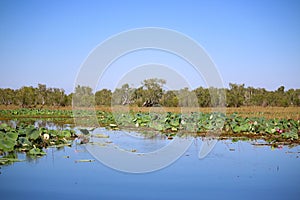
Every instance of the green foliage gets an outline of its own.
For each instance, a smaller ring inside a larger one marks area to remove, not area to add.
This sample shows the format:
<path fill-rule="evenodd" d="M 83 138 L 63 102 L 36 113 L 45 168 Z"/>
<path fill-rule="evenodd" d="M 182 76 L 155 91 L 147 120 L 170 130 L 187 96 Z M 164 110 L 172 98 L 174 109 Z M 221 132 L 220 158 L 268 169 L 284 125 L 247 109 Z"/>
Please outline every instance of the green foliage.
<path fill-rule="evenodd" d="M 246 136 L 250 133 L 253 135 L 268 136 L 271 141 L 282 141 L 299 142 L 300 126 L 300 120 L 286 119 L 267 119 L 263 117 L 242 117 L 235 113 L 230 115 L 226 115 L 222 113 L 215 112 L 211 113 L 194 112 L 188 113 L 175 113 L 169 112 L 165 113 L 145 112 L 112 112 L 96 111 L 97 119 L 100 125 L 109 129 L 116 130 L 123 128 L 132 128 L 156 130 L 161 132 L 170 138 L 177 133 L 207 133 L 215 131 L 220 134 L 225 133 L 236 135 L 244 134 Z M 0 153 L 5 156 L 0 157 L 0 164 L 7 164 L 18 160 L 12 157 L 7 158 L 6 155 L 19 151 L 26 152 L 31 156 L 41 156 L 45 154 L 43 149 L 53 145 L 57 147 L 64 145 L 69 145 L 71 140 L 76 137 L 75 131 L 67 129 L 63 130 L 56 130 L 19 123 L 13 128 L 5 123 L 0 123 Z M 28 109 L 23 108 L 15 110 L 0 110 L 0 116 L 11 117 L 17 117 L 26 118 L 30 116 L 65 116 L 72 117 L 73 111 Z M 88 110 L 74 110 L 75 113 L 87 117 L 93 115 L 93 112 Z M 89 129 L 79 129 L 84 134 L 89 136 Z"/>
<path fill-rule="evenodd" d="M 59 145 L 68 143 L 68 139 L 71 139 L 75 137 L 75 131 L 67 129 L 63 130 L 51 130 L 44 127 L 38 128 L 32 125 L 28 125 L 22 124 L 14 128 L 10 127 L 5 122 L 0 125 L 0 152 L 5 154 L 15 151 L 24 151 L 33 156 L 40 156 L 45 154 L 42 149 L 54 145 Z M 12 161 L 4 157 L 0 158 L 0 163 L 6 163 Z"/>
<path fill-rule="evenodd" d="M 95 95 L 95 99 L 96 105 L 111 106 L 112 94 L 111 90 L 103 89 L 101 90 L 96 92 Z"/>
<path fill-rule="evenodd" d="M 20 108 L 22 109 L 8 110 L 0 110 L 0 117 L 5 118 L 24 117 L 42 117 L 40 116 L 47 117 L 69 117 L 73 116 L 73 111 L 71 110 L 58 110 L 42 109 L 24 108 Z M 79 110 L 78 112 L 80 112 Z"/>
<path fill-rule="evenodd" d="M 13 152 L 11 152 L 9 153 L 8 154 L 1 157 L 0 160 L 0 165 L 7 165 L 11 164 L 15 162 L 19 162 L 22 161 L 17 158 L 17 154 Z"/>
<path fill-rule="evenodd" d="M 163 93 L 163 89 L 162 89 L 164 84 L 166 84 L 166 81 L 162 79 L 153 78 L 151 79 L 147 79 L 142 82 L 143 87 L 145 90 L 144 95 L 144 99 L 147 101 L 152 103 L 153 104 L 158 104 L 160 100 L 162 97 Z"/>
<path fill-rule="evenodd" d="M 0 152 L 1 150 L 5 151 L 9 151 L 13 150 L 14 146 L 16 145 L 17 137 L 18 137 L 18 133 L 13 129 L 6 124 L 4 123 L 0 125 Z"/>
<path fill-rule="evenodd" d="M 163 95 L 160 101 L 160 104 L 167 107 L 177 107 L 179 104 L 179 100 L 177 94 L 176 96 L 176 91 L 166 91 Z"/>
<path fill-rule="evenodd" d="M 168 112 L 169 113 L 153 113 L 155 112 L 147 113 L 140 112 L 134 113 L 111 113 L 100 111 L 98 111 L 97 114 L 99 122 L 102 126 L 113 129 L 125 127 L 152 128 L 162 132 L 176 132 L 180 131 L 191 132 L 198 132 L 219 131 L 222 133 L 230 133 L 234 134 L 239 133 L 266 134 L 277 136 L 283 133 L 282 138 L 287 139 L 297 139 L 296 135 L 298 135 L 300 130 L 300 120 L 284 119 L 266 119 L 263 117 L 247 117 L 245 118 L 240 116 L 236 113 L 229 115 L 224 115 L 226 114 L 216 112 L 212 113 L 204 113 L 200 112 L 184 113 L 181 114 Z"/>
<path fill-rule="evenodd" d="M 78 85 L 75 89 L 75 93 L 73 94 L 73 98 L 72 100 L 73 106 L 80 107 L 89 107 L 95 105 L 95 98 L 91 88 L 87 86 L 82 86 Z"/>
<path fill-rule="evenodd" d="M 298 136 L 297 132 L 295 132 L 289 131 L 291 132 L 286 132 L 281 134 L 282 138 L 294 140 L 298 140 L 299 138 L 299 134 Z"/>
<path fill-rule="evenodd" d="M 253 106 L 279 106 L 283 107 L 290 106 L 300 106 L 300 89 L 290 89 L 286 92 L 284 86 L 280 86 L 276 91 L 268 91 L 263 88 L 259 88 L 247 87 L 243 84 L 239 84 L 229 83 L 229 89 L 223 88 L 207 88 L 199 87 L 193 90 L 188 90 L 186 87 L 178 90 L 170 90 L 164 91 L 163 87 L 167 82 L 162 79 L 153 78 L 144 80 L 141 87 L 137 88 L 130 87 L 129 84 L 125 84 L 120 88 L 116 88 L 113 92 L 107 89 L 103 89 L 94 93 L 92 88 L 85 86 L 76 86 L 74 93 L 67 95 L 63 89 L 53 88 L 48 88 L 43 84 L 38 84 L 38 87 L 29 87 L 25 86 L 19 89 L 15 90 L 8 88 L 0 89 L 0 105 L 17 105 L 26 108 L 49 106 L 69 106 L 73 104 L 79 107 L 88 107 L 96 105 L 102 106 L 119 105 L 123 105 L 152 106 L 160 104 L 161 106 L 172 107 L 184 106 L 182 107 L 195 106 L 206 107 L 223 106 L 224 101 L 228 107 Z M 226 97 L 226 100 L 218 97 Z M 222 95 L 226 92 L 226 95 Z"/>
<path fill-rule="evenodd" d="M 34 146 L 30 151 L 29 149 L 28 155 L 33 156 L 42 156 L 46 154 L 44 151 L 38 148 L 37 148 Z"/>
<path fill-rule="evenodd" d="M 233 84 L 231 83 L 229 84 L 230 90 L 227 91 L 227 102 L 228 106 L 233 107 L 238 107 L 242 106 L 245 100 L 245 91 L 244 84 L 239 85 L 237 84 Z"/>
<path fill-rule="evenodd" d="M 39 83 L 37 88 L 31 86 L 29 87 L 25 86 L 20 88 L 21 89 L 13 90 L 8 88 L 4 89 L 0 88 L 0 104 L 5 105 L 17 105 L 21 107 L 38 107 L 36 106 L 43 107 L 44 105 L 53 106 L 62 106 L 71 105 L 70 95 L 66 95 L 63 89 L 53 88 L 47 88 L 46 85 L 40 84 Z"/>

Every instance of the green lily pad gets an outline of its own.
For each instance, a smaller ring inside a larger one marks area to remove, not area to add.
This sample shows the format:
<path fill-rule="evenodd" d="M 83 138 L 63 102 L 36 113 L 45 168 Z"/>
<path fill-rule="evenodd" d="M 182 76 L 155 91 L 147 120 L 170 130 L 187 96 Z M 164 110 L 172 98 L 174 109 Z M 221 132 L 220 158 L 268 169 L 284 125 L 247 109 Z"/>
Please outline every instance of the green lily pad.
<path fill-rule="evenodd" d="M 35 147 L 29 151 L 28 154 L 34 156 L 42 156 L 46 154 L 44 151 L 38 148 L 35 148 Z"/>
<path fill-rule="evenodd" d="M 29 138 L 23 137 L 19 137 L 18 142 L 22 147 L 32 146 L 32 143 L 27 139 Z"/>
<path fill-rule="evenodd" d="M 18 143 L 16 142 L 18 135 L 18 133 L 14 132 L 9 132 L 7 133 L 1 134 L 0 137 L 0 150 L 7 151 L 11 151 L 15 148 L 13 147 Z"/>
<path fill-rule="evenodd" d="M 37 129 L 32 125 L 31 125 L 27 127 L 26 126 L 25 133 L 29 139 L 36 140 L 40 135 L 40 131 Z"/>
<path fill-rule="evenodd" d="M 16 158 L 9 158 L 3 157 L 1 158 L 0 159 L 0 165 L 6 165 L 10 164 L 14 162 L 20 162 L 24 160 L 20 160 Z"/>

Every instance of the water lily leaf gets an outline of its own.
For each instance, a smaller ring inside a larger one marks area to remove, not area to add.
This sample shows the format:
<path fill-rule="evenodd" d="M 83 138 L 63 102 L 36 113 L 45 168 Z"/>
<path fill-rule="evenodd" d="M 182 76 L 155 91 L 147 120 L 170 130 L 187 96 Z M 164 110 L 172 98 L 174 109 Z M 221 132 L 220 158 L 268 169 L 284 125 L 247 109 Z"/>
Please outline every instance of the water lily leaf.
<path fill-rule="evenodd" d="M 283 133 L 281 134 L 282 138 L 295 140 L 299 139 L 299 137 L 297 133 L 298 132 L 285 132 L 287 133 Z"/>
<path fill-rule="evenodd" d="M 10 128 L 6 123 L 2 123 L 1 125 L 0 123 L 0 131 L 2 131 L 7 132 Z"/>
<path fill-rule="evenodd" d="M 7 151 L 11 151 L 15 148 L 13 147 L 18 143 L 16 142 L 18 135 L 18 133 L 14 132 L 7 132 L 9 133 L 1 134 L 0 137 L 0 150 Z"/>
<path fill-rule="evenodd" d="M 27 153 L 30 155 L 37 156 L 41 156 L 46 154 L 44 151 L 38 148 L 34 148 L 32 149 Z"/>
<path fill-rule="evenodd" d="M 172 121 L 171 120 L 170 125 L 174 127 L 179 127 L 180 123 L 179 125 L 179 121 Z"/>
<path fill-rule="evenodd" d="M 25 147 L 30 146 L 32 146 L 32 143 L 25 137 L 19 137 L 18 142 L 21 146 Z"/>
<path fill-rule="evenodd" d="M 13 158 L 3 157 L 1 158 L 0 159 L 0 165 L 6 165 L 10 164 L 14 162 L 20 162 L 24 160 L 20 160 L 16 158 Z"/>
<path fill-rule="evenodd" d="M 18 137 L 18 133 L 16 132 L 10 132 L 6 133 L 6 136 L 10 139 L 16 141 Z"/>
<path fill-rule="evenodd" d="M 100 138 L 109 138 L 109 136 L 104 134 L 96 134 L 94 135 L 93 136 L 93 137 Z"/>
<path fill-rule="evenodd" d="M 17 142 L 7 139 L 0 139 L 0 150 L 7 151 L 11 151 L 13 150 L 16 143 Z"/>
<path fill-rule="evenodd" d="M 54 130 L 48 130 L 48 135 L 51 137 L 56 137 L 58 133 L 58 131 Z"/>
<path fill-rule="evenodd" d="M 25 129 L 25 133 L 29 139 L 36 140 L 40 135 L 40 131 L 38 130 L 33 126 L 29 126 Z"/>
<path fill-rule="evenodd" d="M 63 130 L 62 133 L 64 136 L 64 137 L 69 138 L 72 136 L 71 132 L 68 130 Z"/>

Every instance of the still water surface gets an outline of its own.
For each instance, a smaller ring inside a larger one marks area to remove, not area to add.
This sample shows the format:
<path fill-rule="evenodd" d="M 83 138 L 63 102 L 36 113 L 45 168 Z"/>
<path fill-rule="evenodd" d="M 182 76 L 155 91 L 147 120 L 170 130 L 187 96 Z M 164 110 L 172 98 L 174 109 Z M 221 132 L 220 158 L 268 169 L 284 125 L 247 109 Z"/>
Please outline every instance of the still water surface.
<path fill-rule="evenodd" d="M 154 172 L 142 174 L 133 174 L 116 171 L 104 165 L 100 161 L 90 162 L 74 162 L 81 159 L 94 159 L 89 153 L 84 146 L 75 144 L 71 147 L 65 147 L 59 150 L 54 148 L 46 149 L 47 155 L 36 160 L 28 160 L 24 162 L 20 162 L 7 166 L 2 166 L 0 170 L 0 191 L 1 199 L 106 199 L 120 199 L 125 200 L 146 199 L 170 199 L 174 200 L 181 199 L 254 199 L 300 199 L 300 146 L 291 148 L 285 147 L 278 149 L 272 149 L 268 146 L 254 146 L 255 141 L 245 141 L 233 142 L 229 140 L 218 141 L 215 147 L 208 156 L 200 160 L 198 155 L 202 140 L 197 138 L 183 156 L 174 163 L 166 168 Z M 103 129 L 99 131 L 110 135 L 110 140 L 126 149 L 135 149 L 141 152 L 145 152 L 160 148 L 170 142 L 164 138 L 158 137 L 143 140 L 129 137 L 121 131 L 107 131 Z M 25 154 L 19 154 L 19 159 L 26 159 Z"/>

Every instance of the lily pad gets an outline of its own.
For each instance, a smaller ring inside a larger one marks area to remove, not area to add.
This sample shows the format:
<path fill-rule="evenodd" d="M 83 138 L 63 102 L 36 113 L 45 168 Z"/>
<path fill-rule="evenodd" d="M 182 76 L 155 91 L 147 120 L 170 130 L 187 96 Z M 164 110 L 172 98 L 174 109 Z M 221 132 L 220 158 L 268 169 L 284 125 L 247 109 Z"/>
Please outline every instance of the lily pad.
<path fill-rule="evenodd" d="M 29 151 L 28 154 L 34 156 L 42 156 L 47 154 L 42 150 L 38 148 L 35 147 Z"/>
<path fill-rule="evenodd" d="M 16 158 L 9 158 L 3 157 L 1 158 L 0 159 L 0 165 L 6 165 L 10 164 L 14 162 L 20 162 L 24 160 L 20 160 Z"/>
<path fill-rule="evenodd" d="M 109 136 L 104 134 L 98 133 L 100 134 L 96 134 L 92 135 L 93 137 L 100 138 L 109 138 Z"/>
<path fill-rule="evenodd" d="M 18 133 L 14 132 L 7 132 L 9 133 L 4 133 L 0 134 L 0 150 L 7 151 L 11 151 L 15 148 L 14 147 L 17 143 L 16 141 L 18 137 Z"/>
<path fill-rule="evenodd" d="M 40 135 L 40 131 L 37 129 L 32 125 L 31 125 L 27 127 L 26 126 L 25 133 L 29 139 L 36 140 Z"/>

